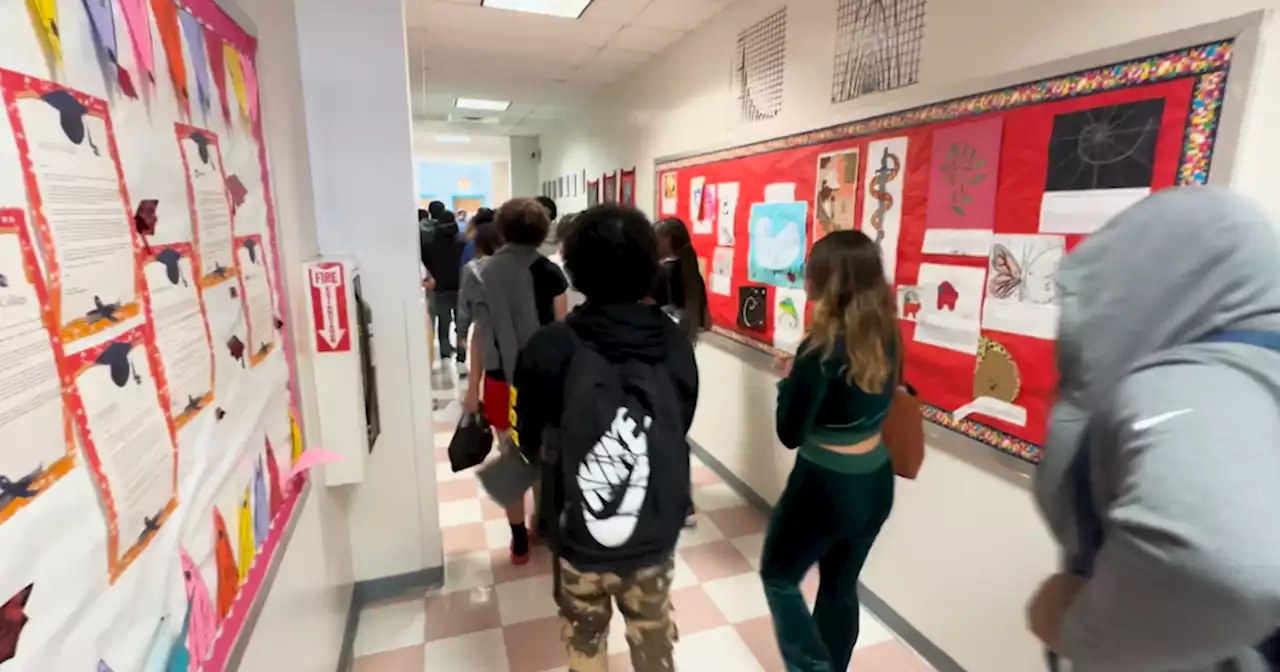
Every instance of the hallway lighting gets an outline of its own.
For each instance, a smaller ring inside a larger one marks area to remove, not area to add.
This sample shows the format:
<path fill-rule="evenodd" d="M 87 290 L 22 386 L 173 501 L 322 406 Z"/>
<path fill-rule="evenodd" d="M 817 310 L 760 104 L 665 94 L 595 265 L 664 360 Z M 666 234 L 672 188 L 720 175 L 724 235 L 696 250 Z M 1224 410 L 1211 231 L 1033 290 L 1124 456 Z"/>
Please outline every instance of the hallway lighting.
<path fill-rule="evenodd" d="M 440 143 L 457 144 L 469 143 L 472 139 L 468 136 L 460 135 L 436 135 L 435 140 Z"/>
<path fill-rule="evenodd" d="M 510 107 L 512 101 L 507 101 L 467 98 L 455 98 L 455 108 L 489 111 L 496 111 L 500 112 L 505 111 Z"/>
<path fill-rule="evenodd" d="M 482 7 L 537 14 L 563 18 L 576 19 L 580 17 L 590 5 L 593 0 L 481 0 Z"/>

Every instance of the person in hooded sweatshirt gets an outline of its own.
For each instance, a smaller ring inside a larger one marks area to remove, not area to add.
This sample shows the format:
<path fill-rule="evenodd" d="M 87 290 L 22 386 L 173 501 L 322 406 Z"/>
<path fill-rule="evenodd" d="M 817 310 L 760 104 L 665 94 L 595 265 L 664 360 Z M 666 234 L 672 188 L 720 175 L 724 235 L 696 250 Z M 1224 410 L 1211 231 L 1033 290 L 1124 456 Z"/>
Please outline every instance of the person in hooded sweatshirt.
<path fill-rule="evenodd" d="M 580 212 L 562 240 L 566 269 L 586 302 L 560 323 L 539 328 L 521 350 L 514 375 L 512 395 L 516 430 L 511 434 L 530 463 L 543 458 L 544 441 L 554 450 L 544 474 L 552 496 L 544 496 L 544 505 L 558 514 L 551 545 L 559 557 L 556 593 L 571 670 L 606 670 L 609 623 L 615 599 L 626 621 L 633 669 L 637 672 L 671 672 L 675 632 L 670 599 L 675 547 L 684 523 L 684 507 L 689 497 L 689 447 L 685 437 L 696 411 L 699 381 L 692 343 L 658 306 L 646 301 L 658 272 L 657 242 L 647 217 L 634 208 L 609 203 Z"/>
<path fill-rule="evenodd" d="M 466 371 L 466 343 L 459 343 L 455 352 L 452 340 L 454 319 L 458 308 L 458 295 L 461 278 L 461 259 L 467 241 L 460 234 L 452 213 L 445 209 L 440 215 L 432 238 L 422 244 L 421 255 L 422 261 L 429 275 L 434 281 L 434 294 L 432 304 L 441 361 L 446 362 L 454 358 L 456 352 L 458 370 Z"/>
<path fill-rule="evenodd" d="M 1280 246 L 1274 225 L 1255 203 L 1213 187 L 1162 190 L 1125 211 L 1065 256 L 1057 275 L 1062 304 L 1058 342 L 1059 388 L 1035 485 L 1037 501 L 1065 555 L 1064 571 L 1045 580 L 1028 605 L 1029 626 L 1051 651 L 1051 663 L 1065 658 L 1077 672 L 1261 672 L 1270 670 L 1263 651 L 1280 626 L 1280 350 L 1280 280 Z"/>

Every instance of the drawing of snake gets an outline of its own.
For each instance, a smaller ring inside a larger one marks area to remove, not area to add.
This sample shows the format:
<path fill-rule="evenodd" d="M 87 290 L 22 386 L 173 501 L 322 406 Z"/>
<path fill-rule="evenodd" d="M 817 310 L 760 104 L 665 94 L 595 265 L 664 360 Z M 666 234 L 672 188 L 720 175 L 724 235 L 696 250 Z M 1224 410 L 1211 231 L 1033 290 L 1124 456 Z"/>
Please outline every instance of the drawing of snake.
<path fill-rule="evenodd" d="M 871 218 L 871 224 L 876 231 L 875 241 L 877 245 L 884 239 L 884 217 L 895 205 L 894 198 L 888 191 L 888 184 L 898 177 L 901 166 L 901 160 L 886 147 L 880 161 L 880 166 L 876 171 L 869 188 L 871 196 L 877 200 L 877 207 Z"/>

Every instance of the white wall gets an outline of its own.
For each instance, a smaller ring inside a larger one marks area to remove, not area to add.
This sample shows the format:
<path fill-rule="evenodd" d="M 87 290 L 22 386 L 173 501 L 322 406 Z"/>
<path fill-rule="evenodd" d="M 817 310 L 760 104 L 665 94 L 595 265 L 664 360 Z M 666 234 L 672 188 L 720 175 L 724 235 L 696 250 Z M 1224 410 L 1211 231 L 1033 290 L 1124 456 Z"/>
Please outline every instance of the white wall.
<path fill-rule="evenodd" d="M 350 543 L 355 580 L 365 580 L 410 573 L 443 565 L 437 509 L 430 372 L 424 298 L 420 283 L 412 127 L 410 116 L 403 5 L 400 0 L 367 0 L 354 4 L 343 0 L 304 0 L 296 14 L 298 47 L 318 246 L 321 253 L 355 255 L 361 266 L 365 298 L 373 313 L 374 353 L 383 430 L 367 463 L 365 481 L 348 489 Z"/>
<path fill-rule="evenodd" d="M 511 173 L 510 160 L 494 161 L 492 165 L 493 177 L 493 205 L 494 209 L 512 197 Z"/>
<path fill-rule="evenodd" d="M 453 161 L 472 162 L 508 161 L 512 150 L 510 140 L 507 136 L 481 135 L 464 132 L 450 133 L 450 135 L 466 135 L 471 141 L 464 143 L 442 142 L 435 139 L 439 132 L 427 129 L 418 124 L 413 128 L 413 145 L 416 158 L 420 161 L 434 161 L 449 162 Z"/>
<path fill-rule="evenodd" d="M 250 636 L 240 668 L 244 672 L 263 672 L 286 669 L 302 672 L 331 672 L 339 655 L 352 593 L 352 569 L 346 509 L 339 492 L 314 486 L 298 514 L 298 521 L 256 625 Z M 310 320 L 306 312 L 305 280 L 301 276 L 299 262 L 318 253 L 302 94 L 302 88 L 292 0 L 256 0 L 243 2 L 243 10 L 226 1 L 221 3 L 243 26 L 269 36 L 261 42 L 257 63 L 261 87 L 263 118 L 279 230 L 280 254 L 291 313 L 288 317 L 290 333 L 304 333 Z M 301 412 L 308 445 L 315 445 L 317 414 L 309 339 L 295 339 Z"/>
<path fill-rule="evenodd" d="M 512 136 L 511 140 L 511 164 L 510 171 L 513 197 L 532 197 L 540 195 L 540 189 L 539 166 L 544 163 L 540 158 L 539 138 L 532 136 Z"/>
<path fill-rule="evenodd" d="M 1211 4 L 1184 0 L 1086 1 L 1065 4 L 1051 0 L 980 0 L 930 3 L 920 85 L 835 106 L 829 103 L 836 0 L 807 0 L 789 5 L 784 111 L 776 119 L 747 126 L 736 122 L 730 85 L 732 46 L 738 31 L 780 6 L 778 0 L 740 0 L 627 79 L 602 92 L 554 132 L 541 136 L 540 181 L 585 168 L 590 176 L 637 164 L 637 204 L 652 211 L 654 161 L 657 157 L 742 144 L 1115 61 L 1223 37 L 1203 30 L 1159 45 L 1160 36 L 1277 5 L 1276 0 L 1220 0 Z M 974 672 L 1022 672 L 1044 668 L 1040 648 L 1024 628 L 1023 605 L 1037 582 L 1056 568 L 1055 549 L 1031 502 L 1026 480 L 984 449 L 953 433 L 930 431 L 930 452 L 921 480 L 901 486 L 892 520 L 879 540 L 862 578 L 867 586 L 963 667 Z M 711 343 L 697 351 L 704 386 L 692 437 L 770 502 L 779 494 L 792 459 L 773 439 L 774 378 L 760 356 Z M 1244 48 L 1231 76 L 1212 179 L 1229 181 L 1280 216 L 1280 191 L 1271 187 L 1277 132 L 1272 121 L 1280 115 L 1280 52 L 1265 46 L 1280 33 L 1269 20 L 1239 45 Z M 1233 127 L 1250 142 L 1234 148 Z M 1153 41 L 1137 48 L 1128 43 L 1149 38 Z"/>

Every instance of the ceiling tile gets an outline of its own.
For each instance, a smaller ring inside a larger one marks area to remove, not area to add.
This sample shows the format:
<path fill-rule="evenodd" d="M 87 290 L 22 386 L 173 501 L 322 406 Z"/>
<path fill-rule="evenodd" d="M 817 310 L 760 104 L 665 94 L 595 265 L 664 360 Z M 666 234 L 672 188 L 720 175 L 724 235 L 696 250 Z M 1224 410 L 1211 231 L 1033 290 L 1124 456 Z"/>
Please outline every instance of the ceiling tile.
<path fill-rule="evenodd" d="M 624 26 L 610 41 L 609 45 L 616 48 L 646 51 L 655 53 L 664 49 L 677 41 L 685 34 L 681 31 L 632 25 Z"/>
<path fill-rule="evenodd" d="M 649 4 L 650 0 L 594 0 L 581 17 L 586 20 L 597 20 L 614 21 L 624 24 L 631 22 Z"/>
<path fill-rule="evenodd" d="M 631 25 L 686 31 L 691 31 L 723 9 L 723 4 L 714 0 L 652 0 L 641 13 L 631 21 Z"/>
<path fill-rule="evenodd" d="M 612 66 L 618 66 L 635 67 L 649 60 L 653 56 L 652 52 L 629 49 L 622 49 L 611 46 L 607 46 L 589 59 L 588 63 L 601 64 Z"/>

